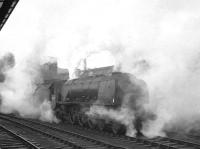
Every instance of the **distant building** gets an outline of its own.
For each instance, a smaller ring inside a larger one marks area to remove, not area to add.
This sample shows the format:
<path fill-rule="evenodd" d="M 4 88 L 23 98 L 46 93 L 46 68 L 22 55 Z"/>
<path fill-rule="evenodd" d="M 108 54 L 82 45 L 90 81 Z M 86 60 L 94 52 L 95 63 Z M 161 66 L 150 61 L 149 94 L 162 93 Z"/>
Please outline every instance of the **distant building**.
<path fill-rule="evenodd" d="M 57 60 L 54 58 L 53 60 L 51 57 L 51 60 L 47 62 L 46 62 L 42 65 L 41 66 L 41 73 L 43 80 L 68 80 L 69 78 L 69 73 L 68 69 L 58 68 L 57 64 Z"/>
<path fill-rule="evenodd" d="M 69 73 L 68 69 L 58 68 L 57 69 L 57 79 L 66 80 L 70 79 L 69 78 Z"/>
<path fill-rule="evenodd" d="M 6 78 L 6 74 L 5 76 L 6 71 L 14 67 L 15 65 L 15 58 L 13 54 L 11 53 L 7 53 L 1 57 L 0 60 L 0 82 L 4 82 Z"/>
<path fill-rule="evenodd" d="M 48 63 L 44 63 L 41 67 L 41 72 L 43 79 L 48 80 L 52 79 L 56 79 L 57 75 L 57 62 L 46 62 Z"/>

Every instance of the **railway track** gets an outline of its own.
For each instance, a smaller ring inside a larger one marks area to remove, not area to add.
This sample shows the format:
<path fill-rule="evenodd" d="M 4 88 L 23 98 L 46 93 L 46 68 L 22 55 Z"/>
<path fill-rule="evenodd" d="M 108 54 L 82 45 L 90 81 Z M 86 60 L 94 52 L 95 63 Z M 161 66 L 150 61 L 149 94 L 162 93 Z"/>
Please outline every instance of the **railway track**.
<path fill-rule="evenodd" d="M 18 149 L 16 148 L 21 149 L 40 149 L 36 146 L 35 146 L 32 142 L 16 133 L 3 126 L 0 126 L 0 148 L 3 149 Z"/>
<path fill-rule="evenodd" d="M 64 145 L 66 145 L 65 148 L 71 148 L 84 149 L 88 148 L 93 149 L 126 149 L 122 146 L 116 146 L 112 144 L 107 143 L 91 138 L 81 135 L 81 134 L 69 132 L 46 125 L 42 125 L 42 123 L 38 123 L 31 121 L 26 120 L 14 117 L 12 117 L 4 115 L 0 115 L 0 119 L 2 119 L 10 122 L 22 127 L 27 128 L 42 135 L 51 139 L 57 142 L 59 142 L 63 144 Z"/>
<path fill-rule="evenodd" d="M 200 144 L 190 141 L 186 141 L 184 140 L 167 137 L 159 137 L 152 139 L 147 138 L 143 137 L 133 137 L 123 136 L 115 135 L 111 133 L 101 131 L 101 132 L 97 130 L 92 130 L 89 128 L 84 128 L 77 125 L 76 126 L 72 126 L 79 131 L 82 130 L 95 134 L 94 133 L 99 136 L 100 135 L 104 136 L 103 137 L 107 136 L 108 137 L 116 142 L 121 142 L 129 144 L 137 144 L 142 145 L 148 148 L 154 148 L 158 149 L 159 148 L 164 149 L 162 148 L 171 149 L 200 149 Z M 73 131 L 75 131 L 74 129 Z M 84 132 L 83 133 L 84 135 Z"/>
<path fill-rule="evenodd" d="M 151 139 L 144 137 L 132 137 L 117 135 L 115 135 L 111 133 L 101 131 L 101 132 L 97 130 L 92 130 L 89 128 L 81 127 L 77 125 L 74 127 L 79 131 L 84 129 L 90 132 L 91 133 L 93 133 L 104 136 L 108 136 L 109 138 L 114 140 L 117 142 L 121 141 L 122 142 L 129 144 L 132 143 L 136 144 L 143 145 L 148 148 L 165 149 L 200 149 L 200 143 L 195 143 L 195 140 L 191 141 L 187 141 L 175 138 L 167 137 L 158 137 Z"/>
<path fill-rule="evenodd" d="M 200 144 L 197 144 L 192 142 L 176 139 L 165 137 L 158 137 L 153 139 L 149 139 L 144 137 L 135 138 L 133 137 L 123 136 L 119 136 L 108 133 L 100 132 L 96 130 L 87 130 L 87 131 L 81 127 L 76 126 L 69 131 L 65 129 L 60 127 L 52 126 L 51 124 L 45 123 L 40 122 L 32 120 L 26 120 L 19 118 L 13 117 L 9 117 L 0 115 L 0 118 L 8 119 L 7 120 L 16 122 L 20 125 L 30 125 L 34 126 L 36 130 L 40 129 L 46 132 L 51 132 L 55 134 L 54 139 L 62 141 L 60 142 L 64 142 L 66 136 L 69 137 L 74 137 L 73 142 L 69 143 L 66 144 L 68 144 L 73 148 L 114 148 L 112 149 L 134 148 L 133 146 L 138 149 L 139 147 L 137 146 L 143 146 L 143 148 L 160 149 L 200 149 Z M 119 142 L 124 145 L 119 146 L 119 145 L 114 146 L 113 143 L 109 143 L 102 141 L 97 141 L 96 138 L 101 137 L 101 136 L 105 138 L 107 137 L 108 142 Z M 124 144 L 129 144 L 129 147 L 122 147 L 126 145 Z M 61 134 L 65 136 L 64 138 L 63 136 L 61 140 Z M 87 140 L 86 142 L 82 140 Z M 88 133 L 88 136 L 85 134 Z M 54 136 L 50 136 L 48 137 L 52 137 Z M 91 138 L 93 135 L 93 139 Z"/>
<path fill-rule="evenodd" d="M 130 143 L 133 143 L 143 145 L 148 148 L 165 149 L 200 149 L 200 144 L 192 142 L 193 141 L 187 141 L 179 139 L 172 138 L 166 137 L 159 137 L 151 139 L 144 137 L 131 137 L 127 136 L 115 135 L 111 133 L 105 132 L 100 132 L 97 130 L 89 130 L 91 129 L 87 130 L 92 132 L 91 133 L 96 132 L 96 134 L 104 136 L 106 135 L 113 139 L 113 140 L 118 141 Z M 76 126 L 76 129 L 83 129 L 82 127 Z M 86 129 L 88 128 L 83 128 Z"/>
<path fill-rule="evenodd" d="M 153 147 L 163 149 L 200 149 L 200 144 L 198 144 L 191 142 L 181 140 L 177 139 L 170 138 L 166 137 L 159 137 L 151 139 L 145 138 L 138 138 L 126 137 L 126 139 L 131 140 L 138 142 L 142 144 L 144 144 L 149 147 Z"/>
<path fill-rule="evenodd" d="M 165 149 L 200 149 L 200 144 L 191 141 L 187 141 L 175 138 L 165 137 L 158 137 L 151 139 L 144 137 L 132 137 L 126 136 L 116 135 L 109 133 L 105 132 L 101 132 L 103 136 L 105 133 L 110 136 L 110 138 L 116 139 L 116 140 L 124 142 L 130 141 L 130 142 L 143 145 L 148 148 Z M 99 131 L 97 130 L 96 130 L 97 132 Z"/>

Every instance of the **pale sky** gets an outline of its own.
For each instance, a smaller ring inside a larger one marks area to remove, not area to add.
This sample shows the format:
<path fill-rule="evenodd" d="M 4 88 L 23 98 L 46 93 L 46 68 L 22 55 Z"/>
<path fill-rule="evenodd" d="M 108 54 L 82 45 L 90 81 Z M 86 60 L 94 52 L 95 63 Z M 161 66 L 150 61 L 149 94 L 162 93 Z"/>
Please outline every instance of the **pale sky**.
<path fill-rule="evenodd" d="M 20 61 L 28 56 L 33 51 L 40 50 L 40 55 L 45 56 L 53 56 L 58 58 L 58 62 L 60 67 L 75 67 L 76 63 L 82 58 L 87 57 L 87 54 L 94 50 L 99 52 L 99 49 L 97 49 L 98 39 L 92 39 L 94 37 L 88 37 L 88 33 L 87 29 L 90 29 L 90 24 L 90 23 L 94 21 L 84 20 L 86 19 L 95 18 L 95 14 L 89 14 L 92 16 L 84 16 L 91 12 L 94 8 L 91 7 L 91 10 L 86 11 L 82 16 L 82 12 L 90 7 L 89 2 L 96 7 L 99 7 L 94 2 L 90 1 L 85 1 L 86 3 L 80 1 L 64 0 L 59 0 L 59 2 L 55 0 L 20 0 L 13 12 L 0 33 L 0 55 L 5 51 L 12 51 L 15 55 L 18 61 Z M 98 54 L 88 56 L 88 67 L 98 67 L 115 64 L 114 59 L 107 51 L 101 51 L 99 57 Z M 90 39 L 93 43 L 90 44 Z M 91 26 L 95 26 L 93 23 Z M 106 2 L 104 1 L 101 5 Z M 80 6 L 80 12 L 78 11 L 79 9 Z M 92 61 L 91 63 L 90 58 Z"/>
<path fill-rule="evenodd" d="M 137 56 L 138 51 L 145 52 L 144 54 L 151 54 L 151 49 L 158 49 L 164 45 L 166 47 L 171 43 L 170 40 L 175 41 L 181 37 L 181 32 L 193 33 L 193 29 L 189 28 L 184 29 L 185 25 L 196 24 L 198 18 L 200 13 L 200 1 L 198 0 L 189 1 L 185 0 L 58 0 L 20 0 L 13 12 L 0 33 L 0 55 L 4 51 L 12 51 L 15 55 L 18 61 L 20 61 L 35 51 L 37 56 L 53 56 L 58 58 L 59 66 L 71 69 L 75 67 L 80 60 L 85 57 L 88 57 L 88 67 L 98 67 L 108 65 L 114 65 L 117 61 L 124 62 L 123 57 L 126 60 L 141 58 L 138 56 L 135 57 L 134 52 Z M 122 48 L 122 53 L 117 52 L 120 45 Z M 197 40 L 199 33 L 195 34 Z M 125 51 L 123 54 L 123 47 Z"/>

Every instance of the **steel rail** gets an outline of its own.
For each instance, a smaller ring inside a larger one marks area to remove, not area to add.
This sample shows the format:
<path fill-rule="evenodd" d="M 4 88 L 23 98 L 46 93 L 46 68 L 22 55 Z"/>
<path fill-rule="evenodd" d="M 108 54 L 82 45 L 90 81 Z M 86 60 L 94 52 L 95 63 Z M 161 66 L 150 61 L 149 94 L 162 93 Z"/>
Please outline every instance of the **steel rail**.
<path fill-rule="evenodd" d="M 35 145 L 31 142 L 18 134 L 13 131 L 10 130 L 4 126 L 0 125 L 0 129 L 1 129 L 6 132 L 8 133 L 16 139 L 20 141 L 26 146 L 31 149 L 41 149 L 41 148 Z M 16 147 L 17 149 L 17 146 Z"/>
<path fill-rule="evenodd" d="M 6 116 L 1 114 L 1 118 L 17 124 L 28 128 L 39 133 L 49 137 L 50 138 L 54 139 L 68 145 L 74 148 L 83 149 L 87 148 L 87 146 L 83 146 L 79 145 L 76 141 L 72 142 L 57 136 L 52 135 L 37 128 L 31 126 L 22 122 L 16 121 L 11 118 L 13 118 L 24 121 L 28 121 L 33 124 L 34 123 L 41 126 L 42 124 L 40 123 L 35 122 L 28 120 L 26 120 L 19 118 L 11 116 Z M 96 144 L 98 148 L 100 144 L 103 147 L 115 149 L 126 149 L 123 147 L 121 147 L 110 144 L 93 139 L 82 135 L 77 133 L 69 132 L 53 127 L 43 124 L 43 126 L 44 126 L 49 129 L 51 129 L 58 132 L 66 133 L 72 136 L 74 136 L 78 138 L 82 138 L 80 139 L 85 140 L 92 142 L 96 142 L 94 143 Z"/>
<path fill-rule="evenodd" d="M 155 147 L 159 149 L 167 148 L 168 149 L 178 149 L 182 148 L 187 149 L 185 148 L 190 149 L 200 149 L 200 144 L 198 144 L 194 143 L 181 140 L 165 137 L 160 137 L 151 139 L 145 138 L 137 138 L 125 136 L 124 138 L 126 138 L 128 140 L 135 141 L 135 142 L 143 144 L 149 147 Z"/>

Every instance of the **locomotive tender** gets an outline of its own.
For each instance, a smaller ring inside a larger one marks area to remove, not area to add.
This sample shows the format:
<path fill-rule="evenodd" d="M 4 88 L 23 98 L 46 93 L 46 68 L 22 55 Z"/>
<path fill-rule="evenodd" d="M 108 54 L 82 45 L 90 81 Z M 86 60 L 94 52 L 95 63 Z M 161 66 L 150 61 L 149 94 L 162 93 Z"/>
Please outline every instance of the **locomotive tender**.
<path fill-rule="evenodd" d="M 68 80 L 69 81 L 59 79 L 47 80 L 43 84 L 49 87 L 49 98 L 51 102 L 56 115 L 60 120 L 64 121 L 68 121 L 72 124 L 78 124 L 82 126 L 86 126 L 92 128 L 96 128 L 100 130 L 107 128 L 111 128 L 112 132 L 116 134 L 121 132 L 125 130 L 125 127 L 119 122 L 114 119 L 110 118 L 105 118 L 87 115 L 86 113 L 89 111 L 91 106 L 103 107 L 107 109 L 111 109 L 116 110 L 120 108 L 124 102 L 124 98 L 128 96 L 128 102 L 127 106 L 133 110 L 136 118 L 134 124 L 137 131 L 139 134 L 142 127 L 142 123 L 144 118 L 144 109 L 142 108 L 142 104 L 148 102 L 148 92 L 147 87 L 144 81 L 136 79 L 134 76 L 127 73 L 116 72 L 112 72 L 106 75 L 102 74 L 90 75 L 86 75 L 82 77 L 76 79 Z"/>

